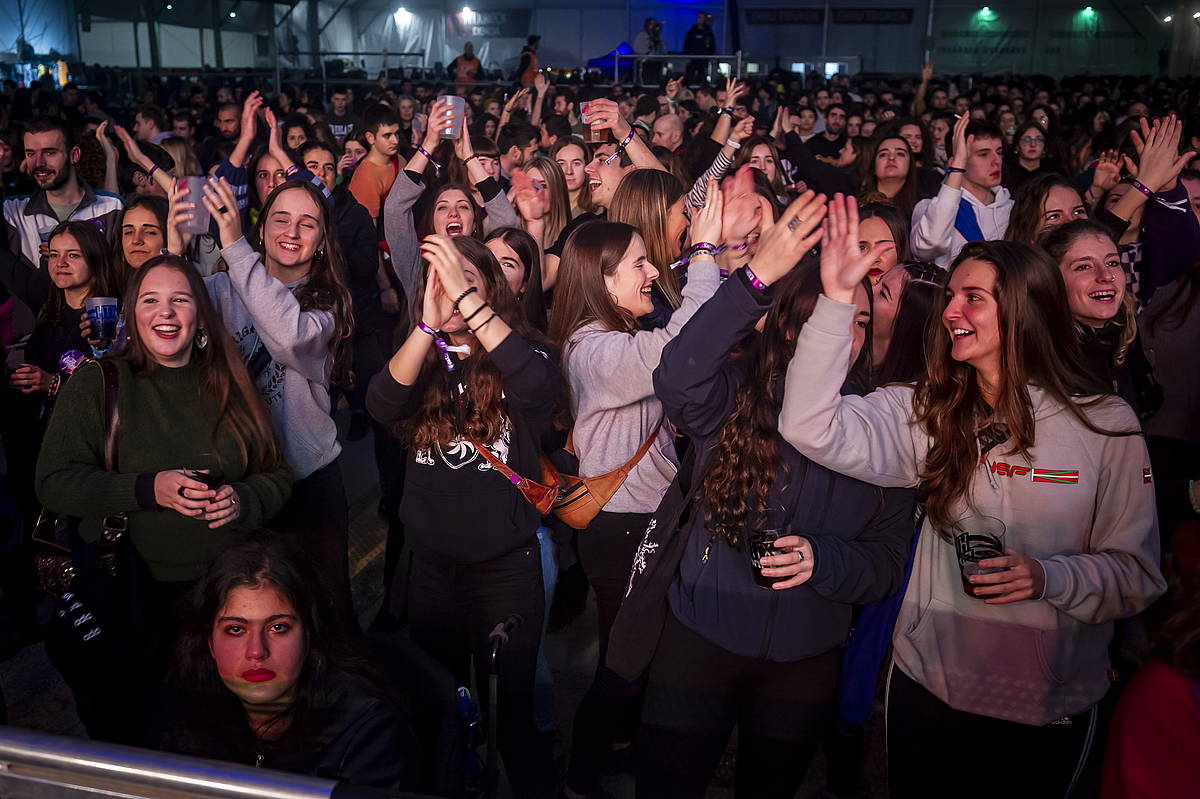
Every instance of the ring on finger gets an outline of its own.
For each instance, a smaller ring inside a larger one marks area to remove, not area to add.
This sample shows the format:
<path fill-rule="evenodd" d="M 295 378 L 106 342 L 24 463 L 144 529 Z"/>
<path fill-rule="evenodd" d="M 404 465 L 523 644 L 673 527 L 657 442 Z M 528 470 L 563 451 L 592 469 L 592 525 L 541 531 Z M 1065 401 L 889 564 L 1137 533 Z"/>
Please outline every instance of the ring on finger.
<path fill-rule="evenodd" d="M 228 213 L 228 209 L 226 205 L 222 205 L 217 208 L 219 213 L 223 214 Z"/>
<path fill-rule="evenodd" d="M 186 499 L 185 491 L 185 487 L 181 485 L 178 487 L 177 492 L 180 497 Z"/>

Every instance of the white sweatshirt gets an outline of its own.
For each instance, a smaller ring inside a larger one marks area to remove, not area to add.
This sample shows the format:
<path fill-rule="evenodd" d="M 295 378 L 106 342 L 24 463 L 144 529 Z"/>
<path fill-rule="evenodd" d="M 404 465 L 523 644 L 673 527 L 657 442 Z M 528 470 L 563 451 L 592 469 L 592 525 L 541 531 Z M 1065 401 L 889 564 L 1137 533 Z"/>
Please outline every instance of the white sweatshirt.
<path fill-rule="evenodd" d="M 912 574 L 893 635 L 894 658 L 901 670 L 956 710 L 1038 726 L 1090 709 L 1108 690 L 1107 653 L 1114 619 L 1136 615 L 1166 590 L 1159 566 L 1159 537 L 1148 456 L 1142 436 L 1109 436 L 1092 432 L 1037 386 L 1028 387 L 1037 427 L 1028 460 L 1001 444 L 983 455 L 960 515 L 983 514 L 1004 521 L 1007 547 L 1039 560 L 1047 578 L 1042 598 L 994 606 L 964 593 L 955 548 L 925 522 L 918 541 Z M 834 471 L 882 486 L 917 486 L 931 441 L 913 417 L 913 387 L 888 386 L 865 397 L 839 395 L 849 358 L 854 307 L 821 296 L 814 312 L 801 331 L 787 377 L 779 433 L 802 454 Z M 1089 420 L 1104 430 L 1137 429 L 1137 417 L 1124 402 L 1114 397 L 1088 409 Z"/>
<path fill-rule="evenodd" d="M 952 188 L 943 183 L 936 197 L 919 201 L 913 211 L 911 231 L 911 248 L 914 255 L 925 260 L 931 260 L 947 268 L 967 242 L 954 226 L 961 199 L 965 198 L 971 205 L 985 240 L 1002 240 L 1006 234 L 1013 203 L 1007 188 L 999 186 L 994 189 L 995 197 L 991 204 L 985 204 L 967 190 Z"/>

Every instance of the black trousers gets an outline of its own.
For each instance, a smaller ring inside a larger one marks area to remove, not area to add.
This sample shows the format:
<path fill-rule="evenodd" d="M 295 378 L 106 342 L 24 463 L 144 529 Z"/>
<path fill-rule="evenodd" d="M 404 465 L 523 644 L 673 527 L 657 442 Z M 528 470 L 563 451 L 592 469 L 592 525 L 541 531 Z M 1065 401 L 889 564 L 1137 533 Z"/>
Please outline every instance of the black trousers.
<path fill-rule="evenodd" d="M 414 553 L 409 589 L 409 619 L 413 640 L 452 672 L 461 685 L 470 685 L 470 660 L 474 658 L 480 708 L 488 708 L 487 676 L 490 670 L 489 632 L 511 614 L 522 615 L 524 622 L 501 649 L 497 660 L 498 694 L 497 742 L 514 795 L 520 799 L 542 799 L 553 796 L 557 779 L 548 738 L 536 732 L 533 713 L 534 678 L 545 602 L 538 545 L 531 532 L 530 545 L 480 564 L 452 565 Z"/>
<path fill-rule="evenodd" d="M 612 513 L 602 511 L 578 537 L 578 555 L 584 571 L 595 592 L 599 623 L 599 657 L 596 674 L 576 713 L 573 725 L 570 763 L 566 785 L 574 792 L 585 794 L 594 790 L 611 751 L 612 744 L 632 741 L 637 730 L 643 686 L 626 682 L 606 667 L 605 663 L 610 632 L 626 589 L 634 554 L 652 514 Z"/>
<path fill-rule="evenodd" d="M 311 559 L 344 629 L 355 631 L 359 630 L 350 593 L 348 541 L 349 516 L 348 503 L 339 462 L 335 460 L 293 484 L 291 498 L 269 525 L 273 531 L 289 535 L 297 547 Z"/>
<path fill-rule="evenodd" d="M 837 649 L 799 661 L 783 663 L 733 654 L 686 627 L 670 613 L 650 670 L 637 755 L 637 794 L 639 799 L 686 799 L 703 797 L 735 725 L 739 733 L 734 794 L 741 799 L 792 799 L 798 791 L 834 710 L 839 665 Z"/>
<path fill-rule="evenodd" d="M 1063 799 L 1070 796 L 1092 748 L 1097 719 L 1097 707 L 1070 718 L 1070 724 L 1055 723 L 1039 727 L 954 710 L 892 664 L 889 677 L 885 714 L 890 796 L 896 799 L 911 797 L 969 796 L 973 799 L 1010 799 L 1014 794 L 1013 776 L 1020 775 L 1015 793 L 1034 799 Z"/>

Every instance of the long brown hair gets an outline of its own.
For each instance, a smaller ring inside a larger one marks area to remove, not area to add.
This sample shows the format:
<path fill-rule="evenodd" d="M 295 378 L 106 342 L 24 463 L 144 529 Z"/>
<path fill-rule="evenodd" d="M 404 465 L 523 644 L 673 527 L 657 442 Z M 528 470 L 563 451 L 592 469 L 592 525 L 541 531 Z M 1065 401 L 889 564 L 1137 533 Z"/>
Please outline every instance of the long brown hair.
<path fill-rule="evenodd" d="M 559 152 L 570 145 L 581 149 L 582 155 L 583 167 L 590 163 L 593 157 L 591 147 L 586 143 L 574 138 L 558 140 L 550 151 L 549 156 L 556 164 Z M 600 208 L 592 201 L 590 182 L 585 174 L 576 197 L 576 205 L 581 212 L 596 212 Z"/>
<path fill-rule="evenodd" d="M 462 434 L 482 443 L 500 439 L 503 419 L 503 396 L 500 372 L 485 349 L 472 337 L 470 357 L 460 361 L 452 378 L 436 349 L 431 347 L 422 366 L 417 384 L 425 387 L 421 407 L 402 429 L 413 448 L 426 449 L 436 444 L 448 444 Z M 485 297 L 492 310 L 518 334 L 528 341 L 538 341 L 538 335 L 528 323 L 503 274 L 502 267 L 488 248 L 473 237 L 457 236 L 452 239 L 456 248 L 477 269 Z M 461 422 L 457 405 L 459 393 L 452 381 L 461 380 L 464 388 Z M 423 279 L 413 307 L 422 309 L 426 283 Z"/>
<path fill-rule="evenodd" d="M 861 156 L 862 184 L 860 195 L 860 203 L 875 203 L 884 200 L 895 206 L 904 218 L 910 219 L 919 197 L 918 174 L 919 170 L 915 157 L 907 140 L 900 136 L 898 132 L 881 135 L 877 132 L 869 141 Z M 876 172 L 876 157 L 879 149 L 885 141 L 900 141 L 909 157 L 909 168 L 901 189 L 894 197 L 887 197 L 879 188 Z"/>
<path fill-rule="evenodd" d="M 760 145 L 766 145 L 775 165 L 776 173 L 774 178 L 769 179 L 770 185 L 777 198 L 789 196 L 783 182 L 784 172 L 782 166 L 782 162 L 775 144 L 771 138 L 764 136 L 752 136 L 744 142 L 738 151 L 732 171 L 742 166 L 750 163 L 755 148 Z"/>
<path fill-rule="evenodd" d="M 304 190 L 319 209 L 322 240 L 314 254 L 306 281 L 295 293 L 302 311 L 328 311 L 333 315 L 335 324 L 329 347 L 333 357 L 332 384 L 350 388 L 354 380 L 350 370 L 350 342 L 354 328 L 351 299 L 346 283 L 346 267 L 344 257 L 330 211 L 322 193 L 306 181 L 288 180 L 276 188 L 264 201 L 255 230 L 258 251 L 265 259 L 265 247 L 263 229 L 275 201 L 285 191 L 296 189 Z"/>
<path fill-rule="evenodd" d="M 89 221 L 69 220 L 58 224 L 51 232 L 48 242 L 63 234 L 68 234 L 75 238 L 91 275 L 87 297 L 121 297 L 123 282 L 112 263 L 109 244 L 96 225 Z M 52 287 L 39 314 L 39 321 L 56 322 L 61 318 L 66 301 L 64 292 L 56 287 Z"/>
<path fill-rule="evenodd" d="M 637 329 L 636 319 L 627 311 L 616 304 L 610 296 L 603 277 L 613 275 L 638 231 L 629 224 L 596 221 L 581 225 L 568 238 L 560 260 L 549 334 L 550 340 L 562 351 L 564 362 L 568 354 L 567 341 L 578 329 L 589 323 L 597 323 L 607 330 L 634 333 Z"/>
<path fill-rule="evenodd" d="M 570 200 L 563 172 L 556 161 L 548 157 L 540 156 L 535 158 L 523 168 L 526 172 L 534 167 L 540 171 L 546 183 L 545 190 L 548 194 L 547 211 L 545 219 L 544 240 L 551 243 L 557 240 L 562 231 L 571 219 Z"/>
<path fill-rule="evenodd" d="M 1041 173 L 1030 178 L 1021 185 L 1014 196 L 1009 222 L 1004 240 L 1032 244 L 1038 243 L 1039 234 L 1043 221 L 1043 208 L 1047 196 L 1053 188 L 1069 189 L 1079 196 L 1079 190 L 1066 178 L 1056 173 Z M 1080 196 L 1081 203 L 1086 209 L 1086 204 Z"/>
<path fill-rule="evenodd" d="M 272 471 L 281 464 L 280 451 L 270 417 L 241 357 L 240 351 L 227 330 L 194 266 L 178 256 L 169 255 L 155 257 L 133 272 L 124 299 L 124 306 L 132 319 L 142 284 L 154 269 L 171 269 L 185 275 L 197 312 L 197 329 L 206 332 L 208 343 L 202 348 L 193 343 L 190 361 L 199 369 L 201 387 L 218 409 L 218 425 L 227 422 L 245 463 L 256 471 Z M 156 366 L 134 323 L 127 326 L 127 347 L 122 357 L 127 359 L 134 374 L 151 373 Z"/>
<path fill-rule="evenodd" d="M 737 359 L 745 374 L 736 392 L 732 411 L 721 429 L 699 492 L 710 532 L 736 545 L 747 519 L 760 519 L 767 513 L 768 495 L 775 482 L 787 479 L 786 467 L 780 456 L 778 426 L 783 378 L 794 353 L 799 330 L 811 315 L 821 291 L 820 271 L 814 259 L 810 259 L 783 277 L 772 291 L 779 299 L 768 312 L 762 334 L 753 335 Z"/>
<path fill-rule="evenodd" d="M 1036 425 L 1028 385 L 1035 384 L 1091 431 L 1103 435 L 1136 435 L 1140 430 L 1108 431 L 1093 425 L 1084 411 L 1108 399 L 1112 392 L 1090 374 L 1081 352 L 1069 310 L 1064 285 L 1056 265 L 1043 249 L 1018 242 L 988 241 L 967 243 L 949 269 L 949 277 L 967 260 L 983 261 L 994 268 L 1000 337 L 1000 383 L 996 388 L 996 407 L 990 407 L 979 389 L 975 368 L 950 358 L 951 341 L 942 324 L 929 324 L 926 339 L 927 374 L 916 386 L 913 415 L 932 440 L 922 476 L 927 493 L 926 512 L 939 533 L 951 529 L 955 507 L 967 496 L 980 459 L 977 431 L 994 413 L 1011 431 L 1005 451 L 1026 456 L 1035 442 Z M 932 318 L 940 320 L 947 301 L 943 292 L 932 311 Z"/>
<path fill-rule="evenodd" d="M 465 196 L 472 209 L 473 215 L 473 224 L 470 230 L 464 229 L 463 233 L 482 242 L 484 229 L 483 218 L 484 214 L 482 208 L 476 203 L 473 192 L 467 186 L 455 183 L 446 183 L 437 187 L 431 196 L 423 216 L 422 229 L 428 234 L 435 234 L 434 223 L 434 216 L 437 204 L 443 195 L 451 191 L 459 191 Z"/>
<path fill-rule="evenodd" d="M 1080 219 L 1059 226 L 1047 233 L 1040 244 L 1060 267 L 1067 252 L 1078 239 L 1087 236 L 1096 236 L 1112 242 L 1113 252 L 1119 251 L 1117 245 L 1108 229 L 1087 219 Z M 1121 333 L 1113 354 L 1113 362 L 1117 365 L 1123 364 L 1129 349 L 1137 335 L 1137 325 L 1134 293 L 1130 290 L 1127 279 L 1121 307 L 1113 322 L 1121 327 Z M 1124 268 L 1121 279 L 1125 279 Z M 1082 323 L 1076 322 L 1077 328 Z"/>
<path fill-rule="evenodd" d="M 635 169 L 625 175 L 614 194 L 608 212 L 608 220 L 629 224 L 638 229 L 646 245 L 648 259 L 659 271 L 659 276 L 655 282 L 672 306 L 677 308 L 681 301 L 680 287 L 674 272 L 670 267 L 678 257 L 678 242 L 667 241 L 667 225 L 670 209 L 686 192 L 686 188 L 675 176 L 661 170 Z"/>

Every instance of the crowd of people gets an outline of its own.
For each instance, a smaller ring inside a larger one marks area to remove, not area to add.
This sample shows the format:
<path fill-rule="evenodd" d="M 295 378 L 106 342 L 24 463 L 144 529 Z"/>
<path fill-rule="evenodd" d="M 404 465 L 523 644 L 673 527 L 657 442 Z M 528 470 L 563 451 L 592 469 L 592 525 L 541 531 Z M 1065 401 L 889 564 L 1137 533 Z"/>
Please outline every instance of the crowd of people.
<path fill-rule="evenodd" d="M 472 49 L 455 61 L 456 84 L 388 80 L 319 94 L 313 87 L 150 82 L 134 106 L 74 87 L 5 86 L 0 102 L 0 167 L 7 246 L 0 248 L 0 338 L 8 353 L 3 415 L 3 597 L 11 649 L 42 638 L 92 738 L 339 779 L 389 790 L 463 796 L 465 768 L 438 770 L 421 689 L 395 666 L 407 657 L 472 690 L 485 715 L 493 661 L 498 679 L 497 743 L 514 797 L 599 797 L 604 773 L 631 771 L 640 797 L 703 797 L 736 728 L 736 796 L 793 798 L 822 748 L 829 796 L 862 796 L 868 720 L 882 701 L 890 796 L 1180 797 L 1200 794 L 1200 549 L 1200 302 L 1200 123 L 1191 82 L 1143 78 L 942 78 L 926 63 L 917 79 L 773 75 L 712 85 L 673 75 L 654 87 L 559 85 L 538 68 L 533 36 L 523 86 L 481 85 Z M 349 580 L 350 518 L 339 441 L 372 438 L 387 536 L 382 611 L 360 627 Z M 553 680 L 545 648 L 550 608 L 578 605 L 579 586 L 591 586 L 597 611 L 595 676 L 557 753 Z M 1021 784 L 984 771 L 990 761 L 1021 764 Z"/>

